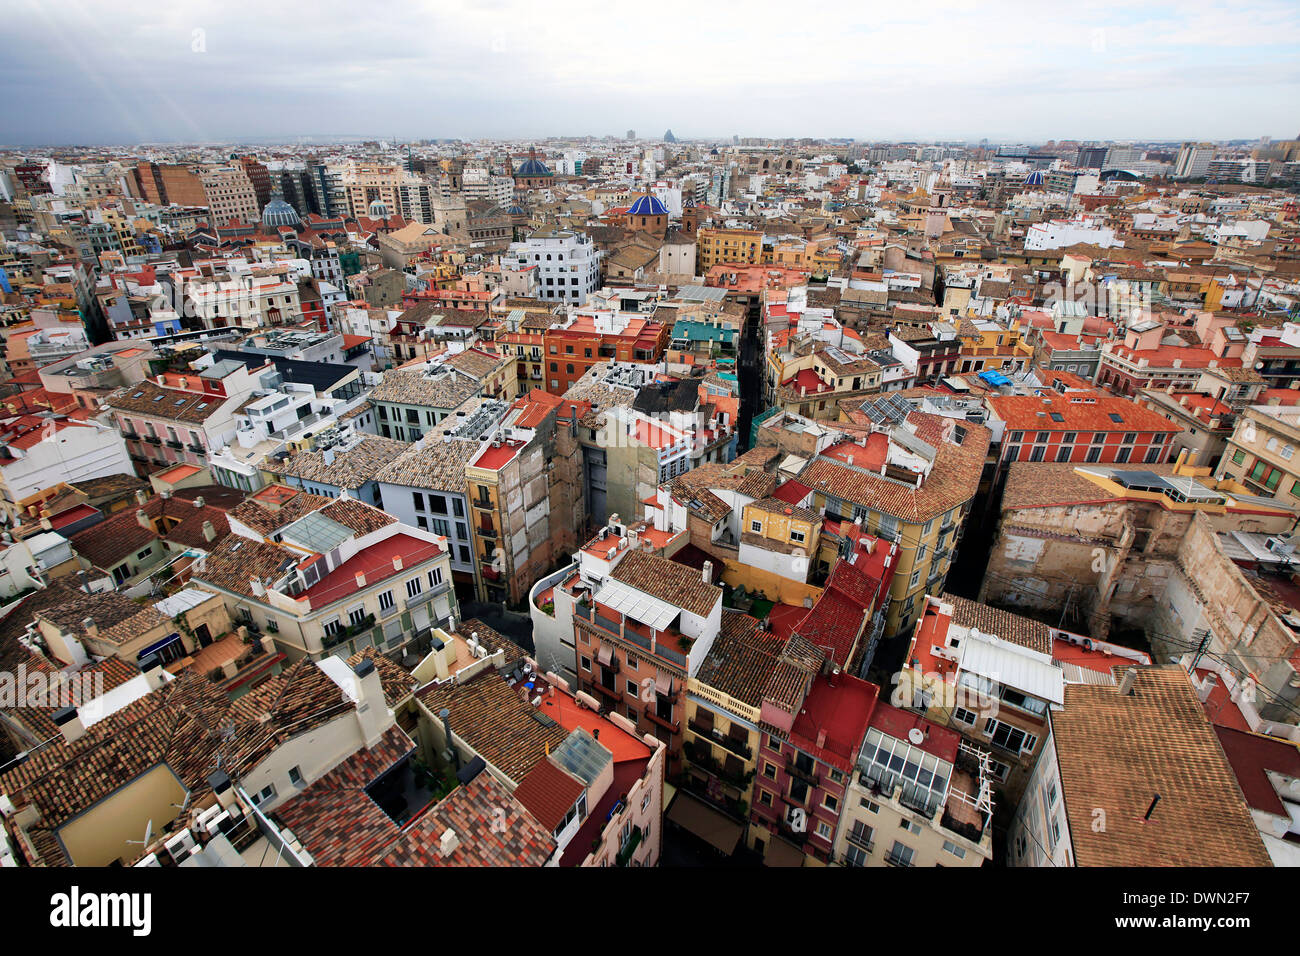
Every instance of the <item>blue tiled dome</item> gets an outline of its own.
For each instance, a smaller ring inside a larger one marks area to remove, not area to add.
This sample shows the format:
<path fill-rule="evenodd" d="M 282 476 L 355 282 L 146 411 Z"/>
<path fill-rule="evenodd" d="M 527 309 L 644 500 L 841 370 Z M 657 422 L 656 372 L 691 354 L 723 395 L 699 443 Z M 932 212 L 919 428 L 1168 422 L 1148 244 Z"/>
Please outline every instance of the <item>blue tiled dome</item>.
<path fill-rule="evenodd" d="M 1024 186 L 1039 186 L 1043 185 L 1044 179 L 1041 171 L 1036 170 L 1028 174 L 1024 181 Z"/>
<path fill-rule="evenodd" d="M 301 224 L 301 220 L 297 212 L 292 206 L 282 199 L 277 198 L 270 201 L 263 210 L 262 217 L 263 225 L 272 228 L 285 226 L 296 227 Z"/>
<path fill-rule="evenodd" d="M 668 216 L 668 211 L 663 202 L 653 195 L 643 195 L 635 201 L 628 211 L 628 216 Z"/>
<path fill-rule="evenodd" d="M 545 164 L 536 158 L 535 150 L 530 148 L 528 159 L 524 161 L 514 173 L 516 178 L 548 178 L 553 176 L 552 172 Z"/>
<path fill-rule="evenodd" d="M 512 205 L 507 209 L 507 214 L 512 217 L 526 217 L 529 215 L 527 210 L 521 206 L 517 205 Z"/>

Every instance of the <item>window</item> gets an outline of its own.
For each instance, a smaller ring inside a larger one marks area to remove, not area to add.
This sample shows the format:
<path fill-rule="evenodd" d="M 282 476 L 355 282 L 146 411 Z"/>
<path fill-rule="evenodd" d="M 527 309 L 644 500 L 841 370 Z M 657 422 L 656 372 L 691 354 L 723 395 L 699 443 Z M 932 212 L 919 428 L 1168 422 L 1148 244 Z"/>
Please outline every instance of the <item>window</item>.
<path fill-rule="evenodd" d="M 918 835 L 921 831 L 920 825 L 909 819 L 900 819 L 899 823 L 901 828 L 906 830 L 913 835 Z"/>
<path fill-rule="evenodd" d="M 580 658 L 580 665 L 583 670 L 591 670 L 591 660 L 587 657 L 584 656 Z"/>
<path fill-rule="evenodd" d="M 872 801 L 866 798 L 860 798 L 860 806 L 868 811 L 872 813 L 879 813 L 879 805 Z"/>
<path fill-rule="evenodd" d="M 953 712 L 954 719 L 969 726 L 973 726 L 976 720 L 976 715 L 972 712 L 960 707 L 956 707 Z"/>
<path fill-rule="evenodd" d="M 762 529 L 762 525 L 761 521 L 757 520 L 751 520 L 751 532 L 756 533 L 761 533 Z"/>
<path fill-rule="evenodd" d="M 437 587 L 439 585 L 443 582 L 443 574 L 441 568 L 433 568 L 428 573 L 428 581 L 431 588 Z"/>
<path fill-rule="evenodd" d="M 895 841 L 889 852 L 887 859 L 891 864 L 898 866 L 909 867 L 913 865 L 914 852 L 913 849 L 897 841 Z"/>
<path fill-rule="evenodd" d="M 1116 452 L 1115 461 L 1118 463 L 1125 463 L 1129 461 L 1131 452 L 1131 448 L 1127 447 L 1122 447 Z"/>
<path fill-rule="evenodd" d="M 299 766 L 294 766 L 289 769 L 288 775 L 291 783 L 296 786 L 301 786 L 304 782 Z"/>
<path fill-rule="evenodd" d="M 626 680 L 626 693 L 635 697 L 639 695 L 639 687 L 637 683 L 631 680 Z"/>
<path fill-rule="evenodd" d="M 948 853 L 959 859 L 964 859 L 966 855 L 966 850 L 950 841 L 944 841 L 943 846 L 943 850 Z"/>
<path fill-rule="evenodd" d="M 763 775 L 769 779 L 776 779 L 777 772 L 776 768 L 773 764 L 765 762 L 763 769 Z"/>
<path fill-rule="evenodd" d="M 830 825 L 824 821 L 818 821 L 816 828 L 816 832 L 817 836 L 825 840 L 831 840 L 832 832 Z"/>
<path fill-rule="evenodd" d="M 1037 737 L 1018 728 L 991 718 L 986 724 L 983 733 L 995 745 L 1003 749 L 1016 753 L 1032 751 L 1036 745 Z"/>
<path fill-rule="evenodd" d="M 419 595 L 423 591 L 422 581 L 418 578 L 414 578 L 406 581 L 406 592 L 408 598 L 413 598 Z"/>
<path fill-rule="evenodd" d="M 265 802 L 274 798 L 277 793 L 273 784 L 269 784 L 257 793 L 250 796 L 255 805 L 259 806 Z"/>
<path fill-rule="evenodd" d="M 790 540 L 795 543 L 802 543 L 805 539 L 804 532 L 793 530 L 790 533 Z"/>
<path fill-rule="evenodd" d="M 359 605 L 349 610 L 349 621 L 352 626 L 359 626 L 366 619 L 367 615 L 364 605 Z"/>
<path fill-rule="evenodd" d="M 394 606 L 394 593 L 390 590 L 380 594 L 378 598 L 378 602 L 381 612 L 387 612 L 392 610 Z"/>
<path fill-rule="evenodd" d="M 770 792 L 760 788 L 759 793 L 759 803 L 764 806 L 768 807 L 772 807 L 772 796 Z"/>
<path fill-rule="evenodd" d="M 1232 455 L 1232 461 L 1236 464 L 1241 464 L 1244 462 L 1245 454 L 1243 450 L 1239 449 Z"/>

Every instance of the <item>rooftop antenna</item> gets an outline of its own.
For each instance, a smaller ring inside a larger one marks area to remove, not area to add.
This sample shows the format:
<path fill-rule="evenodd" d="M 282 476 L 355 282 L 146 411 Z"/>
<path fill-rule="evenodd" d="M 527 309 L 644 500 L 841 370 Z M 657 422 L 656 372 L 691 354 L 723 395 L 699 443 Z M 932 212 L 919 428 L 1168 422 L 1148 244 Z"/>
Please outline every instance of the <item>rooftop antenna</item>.
<path fill-rule="evenodd" d="M 1153 812 L 1161 798 L 1160 794 L 1156 793 L 1153 798 L 1143 818 L 1144 823 L 1149 822 Z"/>

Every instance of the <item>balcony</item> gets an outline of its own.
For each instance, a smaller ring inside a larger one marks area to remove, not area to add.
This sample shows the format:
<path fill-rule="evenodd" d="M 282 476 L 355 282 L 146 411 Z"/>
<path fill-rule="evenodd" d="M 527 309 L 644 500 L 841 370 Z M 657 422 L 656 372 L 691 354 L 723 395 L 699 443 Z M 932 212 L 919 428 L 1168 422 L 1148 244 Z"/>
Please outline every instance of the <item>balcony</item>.
<path fill-rule="evenodd" d="M 753 759 L 753 750 L 744 742 L 723 734 L 711 727 L 705 727 L 693 720 L 689 720 L 688 726 L 693 732 L 717 744 L 735 755 L 747 759 Z"/>
<path fill-rule="evenodd" d="M 201 443 L 191 443 L 186 446 L 188 451 L 199 455 L 206 454 L 207 450 Z"/>
<path fill-rule="evenodd" d="M 611 700 L 621 704 L 623 700 L 623 694 L 616 689 L 600 682 L 593 683 L 593 685 L 596 691 L 603 696 Z"/>
<path fill-rule="evenodd" d="M 640 844 L 644 835 L 641 827 L 634 826 L 628 838 L 623 844 L 616 858 L 616 864 L 620 867 L 625 867 L 628 863 Z"/>
<path fill-rule="evenodd" d="M 654 710 L 648 709 L 644 712 L 644 716 L 653 723 L 669 731 L 675 735 L 680 733 L 681 727 L 680 722 L 674 723 L 660 716 Z"/>
<path fill-rule="evenodd" d="M 753 769 L 737 773 L 726 768 L 725 764 L 717 760 L 696 743 L 689 741 L 683 747 L 687 759 L 696 767 L 739 789 L 744 790 L 748 788 L 755 774 Z"/>
<path fill-rule="evenodd" d="M 804 770 L 799 768 L 795 760 L 791 758 L 787 758 L 785 762 L 785 768 L 788 773 L 797 778 L 807 783 L 812 788 L 817 788 L 820 784 L 820 777 L 810 770 Z"/>
<path fill-rule="evenodd" d="M 892 849 L 885 857 L 885 862 L 891 866 L 909 868 L 913 865 L 910 859 L 901 854 L 897 854 Z"/>
<path fill-rule="evenodd" d="M 846 836 L 848 843 L 863 850 L 868 853 L 874 852 L 874 842 L 871 838 L 850 830 Z"/>
<path fill-rule="evenodd" d="M 156 446 L 160 446 L 162 441 L 157 435 L 144 435 L 141 439 L 145 442 Z"/>

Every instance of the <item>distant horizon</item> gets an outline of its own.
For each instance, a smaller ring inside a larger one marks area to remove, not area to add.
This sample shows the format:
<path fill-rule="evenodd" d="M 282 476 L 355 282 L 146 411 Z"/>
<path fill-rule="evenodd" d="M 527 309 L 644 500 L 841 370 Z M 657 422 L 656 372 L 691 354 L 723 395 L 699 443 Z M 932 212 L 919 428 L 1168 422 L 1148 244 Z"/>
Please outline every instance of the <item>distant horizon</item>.
<path fill-rule="evenodd" d="M 203 141 L 185 140 L 49 142 L 0 142 L 0 150 L 111 149 L 254 147 L 320 147 L 356 145 L 367 142 L 383 142 L 390 148 L 420 145 L 423 141 L 433 146 L 459 143 L 544 144 L 550 142 L 567 143 L 585 140 L 661 144 L 666 142 L 659 137 L 639 136 L 629 142 L 624 135 L 590 133 L 567 135 L 550 134 L 538 136 L 416 136 L 408 138 L 355 134 L 325 134 L 278 139 L 274 137 L 234 138 Z M 675 143 L 665 145 L 702 145 L 733 146 L 732 136 L 776 142 L 808 139 L 814 142 L 808 145 L 885 147 L 890 146 L 996 148 L 1007 146 L 1043 147 L 1068 143 L 1080 146 L 1131 146 L 1135 148 L 1162 148 L 1179 147 L 1185 143 L 1207 143 L 1217 146 L 1244 146 L 1258 143 L 1266 137 L 1271 143 L 1300 139 L 1300 133 L 1289 135 L 1264 134 L 1215 139 L 1191 136 L 1173 139 L 1136 139 L 1131 137 L 1104 139 L 1063 137 L 1040 140 L 1020 138 L 996 139 L 985 137 L 978 139 L 863 139 L 835 136 L 766 136 L 738 133 L 718 138 L 674 133 Z"/>
<path fill-rule="evenodd" d="M 361 138 L 527 140 L 581 124 L 617 138 L 629 128 L 719 143 L 747 128 L 755 138 L 790 139 L 821 131 L 862 141 L 1039 143 L 1067 139 L 1162 142 L 1250 140 L 1249 130 L 1300 128 L 1300 5 L 1290 0 L 1155 0 L 1139 7 L 1117 0 L 1087 0 L 1029 11 L 1015 0 L 920 0 L 908 5 L 830 0 L 804 16 L 773 0 L 751 0 L 740 19 L 725 7 L 688 0 L 662 0 L 653 10 L 609 0 L 557 0 L 545 6 L 510 0 L 373 0 L 362 8 L 342 0 L 317 0 L 306 17 L 297 5 L 208 0 L 169 6 L 143 0 L 0 0 L 6 27 L 6 57 L 0 64 L 0 140 L 16 148 L 213 144 L 353 138 L 358 119 L 374 131 Z"/>

